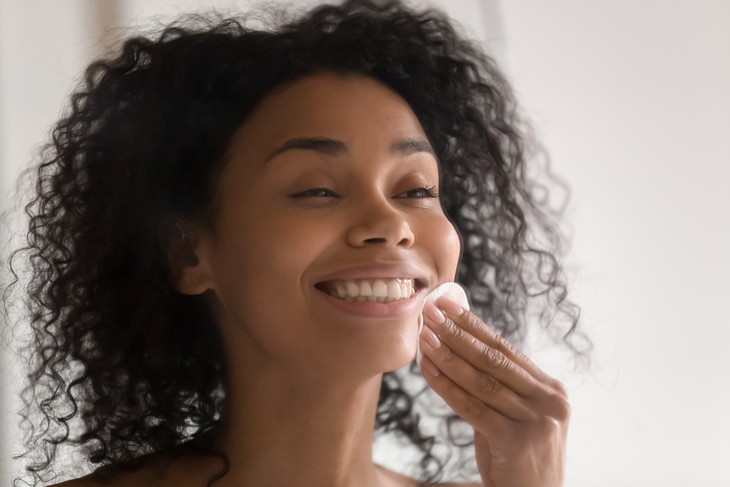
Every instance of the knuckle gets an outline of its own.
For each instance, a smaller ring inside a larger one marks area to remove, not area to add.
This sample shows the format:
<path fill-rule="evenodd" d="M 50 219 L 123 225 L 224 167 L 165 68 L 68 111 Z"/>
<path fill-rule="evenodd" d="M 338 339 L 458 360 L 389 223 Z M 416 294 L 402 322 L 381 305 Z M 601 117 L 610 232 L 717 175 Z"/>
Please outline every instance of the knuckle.
<path fill-rule="evenodd" d="M 553 379 L 551 383 L 551 385 L 556 394 L 562 396 L 567 399 L 568 394 L 566 386 L 560 381 L 555 379 Z"/>
<path fill-rule="evenodd" d="M 493 366 L 495 366 L 499 364 L 501 360 L 501 353 L 495 349 L 490 347 L 488 347 L 486 351 L 486 356 L 489 364 Z"/>
<path fill-rule="evenodd" d="M 522 351 L 518 349 L 517 349 L 512 346 L 512 351 L 517 359 L 529 364 L 532 364 L 532 360 Z"/>
<path fill-rule="evenodd" d="M 554 417 L 561 421 L 565 421 L 569 419 L 571 415 L 571 405 L 566 395 L 556 394 L 553 399 L 554 407 Z"/>
<path fill-rule="evenodd" d="M 462 329 L 454 323 L 454 321 L 448 318 L 445 325 L 446 332 L 454 338 L 458 338 L 463 337 L 464 333 Z"/>
<path fill-rule="evenodd" d="M 479 361 L 477 363 L 479 369 L 484 370 L 488 370 L 492 368 L 492 359 L 490 349 L 491 348 L 481 342 L 477 347 Z"/>
<path fill-rule="evenodd" d="M 442 345 L 441 360 L 445 363 L 449 363 L 455 360 L 456 356 L 452 349 L 448 346 Z"/>
<path fill-rule="evenodd" d="M 507 353 L 511 353 L 517 355 L 518 352 L 517 352 L 512 343 L 507 340 L 507 339 L 500 335 L 497 335 L 496 339 L 499 346 L 503 348 Z"/>
<path fill-rule="evenodd" d="M 472 418 L 477 420 L 483 416 L 486 411 L 486 409 L 483 403 L 475 398 L 470 397 L 465 400 L 463 407 L 465 416 L 469 418 Z"/>
<path fill-rule="evenodd" d="M 560 421 L 555 418 L 548 416 L 543 416 L 539 424 L 540 430 L 545 437 L 560 437 L 564 432 L 564 425 Z"/>
<path fill-rule="evenodd" d="M 481 329 L 485 327 L 485 325 L 481 319 L 473 313 L 469 312 L 465 314 L 466 318 L 466 326 L 471 330 Z"/>
<path fill-rule="evenodd" d="M 513 368 L 513 364 L 504 354 L 500 354 L 500 360 L 498 366 L 502 369 L 511 369 Z"/>
<path fill-rule="evenodd" d="M 480 373 L 477 379 L 477 386 L 478 390 L 484 393 L 489 394 L 493 394 L 498 392 L 501 388 L 501 383 L 493 377 L 491 375 Z"/>
<path fill-rule="evenodd" d="M 510 368 L 511 364 L 509 360 L 506 356 L 496 349 L 491 347 L 486 347 L 485 354 L 484 354 L 487 366 L 492 369 L 506 369 Z"/>

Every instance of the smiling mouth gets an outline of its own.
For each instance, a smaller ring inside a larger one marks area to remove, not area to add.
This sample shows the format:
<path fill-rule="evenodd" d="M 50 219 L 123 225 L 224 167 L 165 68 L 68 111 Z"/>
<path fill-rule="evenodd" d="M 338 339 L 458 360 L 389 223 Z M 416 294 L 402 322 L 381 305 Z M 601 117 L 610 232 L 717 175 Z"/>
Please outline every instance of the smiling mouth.
<path fill-rule="evenodd" d="M 407 300 L 416 295 L 425 285 L 417 279 L 407 278 L 375 278 L 377 279 L 334 280 L 321 282 L 315 285 L 317 289 L 334 297 L 345 301 L 362 302 L 366 301 L 382 303 L 388 303 Z"/>

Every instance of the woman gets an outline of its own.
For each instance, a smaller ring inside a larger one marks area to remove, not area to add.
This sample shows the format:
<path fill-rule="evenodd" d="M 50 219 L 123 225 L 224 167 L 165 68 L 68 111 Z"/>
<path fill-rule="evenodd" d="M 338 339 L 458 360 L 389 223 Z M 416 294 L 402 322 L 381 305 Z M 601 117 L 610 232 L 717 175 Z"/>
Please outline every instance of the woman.
<path fill-rule="evenodd" d="M 406 365 L 454 410 L 445 422 L 470 426 L 481 484 L 494 487 L 561 486 L 569 411 L 565 389 L 506 341 L 520 342 L 534 309 L 544 324 L 567 316 L 566 346 L 578 320 L 577 308 L 568 301 L 557 256 L 559 237 L 526 172 L 526 145 L 509 88 L 490 59 L 458 34 L 438 11 L 416 12 L 396 2 L 348 1 L 338 6 L 323 6 L 266 30 L 249 29 L 244 21 L 189 19 L 167 28 L 159 37 L 128 39 L 117 57 L 92 63 L 37 170 L 37 194 L 30 205 L 29 243 L 13 256 L 26 255 L 30 263 L 31 372 L 25 393 L 28 436 L 27 472 L 35 483 L 50 481 L 58 444 L 80 446 L 95 474 L 57 485 L 176 486 L 410 486 L 432 484 L 442 478 L 444 460 L 433 450 L 438 438 L 423 433 L 412 395 L 402 384 Z M 373 463 L 371 446 L 375 430 L 400 432 L 422 451 L 421 471 L 413 478 Z M 445 298 L 423 307 L 424 330 L 416 336 L 425 295 L 440 283 L 457 280 L 469 291 L 474 314 Z M 424 354 L 419 370 L 413 362 L 417 342 Z M 472 447 L 449 439 L 451 449 Z"/>

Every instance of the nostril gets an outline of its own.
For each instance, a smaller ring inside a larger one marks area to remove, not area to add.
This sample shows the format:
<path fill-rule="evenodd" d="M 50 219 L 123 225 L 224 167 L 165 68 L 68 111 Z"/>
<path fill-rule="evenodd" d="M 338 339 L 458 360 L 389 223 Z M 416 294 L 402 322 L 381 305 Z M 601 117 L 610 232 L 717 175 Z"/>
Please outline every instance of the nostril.
<path fill-rule="evenodd" d="M 382 243 L 386 242 L 386 239 L 381 237 L 376 237 L 372 238 L 368 238 L 364 240 L 364 243 Z"/>
<path fill-rule="evenodd" d="M 376 244 L 390 246 L 395 246 L 410 247 L 415 242 L 414 234 L 406 218 L 402 215 L 391 214 L 387 216 L 374 213 L 369 213 L 366 218 L 359 220 L 347 230 L 347 239 L 349 244 L 355 247 Z"/>

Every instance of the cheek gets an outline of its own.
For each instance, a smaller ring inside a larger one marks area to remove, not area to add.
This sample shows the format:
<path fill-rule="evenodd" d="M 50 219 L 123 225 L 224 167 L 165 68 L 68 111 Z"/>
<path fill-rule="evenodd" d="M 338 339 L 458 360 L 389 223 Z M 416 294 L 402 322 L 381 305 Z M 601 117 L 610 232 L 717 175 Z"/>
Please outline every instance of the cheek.
<path fill-rule="evenodd" d="M 304 283 L 302 278 L 306 270 L 326 248 L 331 237 L 323 228 L 315 227 L 305 221 L 261 216 L 254 219 L 238 220 L 237 225 L 228 227 L 227 241 L 218 256 L 216 273 L 219 295 L 228 316 L 239 326 L 243 326 L 264 341 L 290 339 L 283 337 L 296 335 L 298 328 L 295 317 L 305 317 L 307 310 Z"/>
<path fill-rule="evenodd" d="M 290 252 L 285 251 L 287 246 L 279 242 L 261 246 L 258 233 L 255 239 L 250 235 L 240 235 L 235 240 L 231 239 L 225 250 L 218 254 L 216 274 L 216 291 L 221 309 L 217 317 L 227 344 L 239 352 L 258 353 L 254 350 L 264 350 L 270 355 L 290 354 L 296 347 L 297 340 L 301 340 L 301 328 L 293 317 L 300 316 L 299 305 L 301 298 L 297 288 L 296 263 Z"/>
<path fill-rule="evenodd" d="M 279 299 L 290 299 L 299 283 L 300 270 L 305 263 L 308 250 L 306 245 L 296 244 L 290 232 L 273 225 L 264 225 L 260 227 L 252 226 L 242 226 L 235 236 L 229 240 L 223 252 L 219 255 L 217 275 L 222 294 L 226 295 L 226 301 L 240 312 L 264 308 Z"/>
<path fill-rule="evenodd" d="M 430 251 L 434 258 L 437 271 L 441 282 L 446 281 L 454 281 L 461 251 L 461 242 L 459 234 L 453 224 L 444 216 L 443 218 L 429 226 L 428 242 Z"/>

